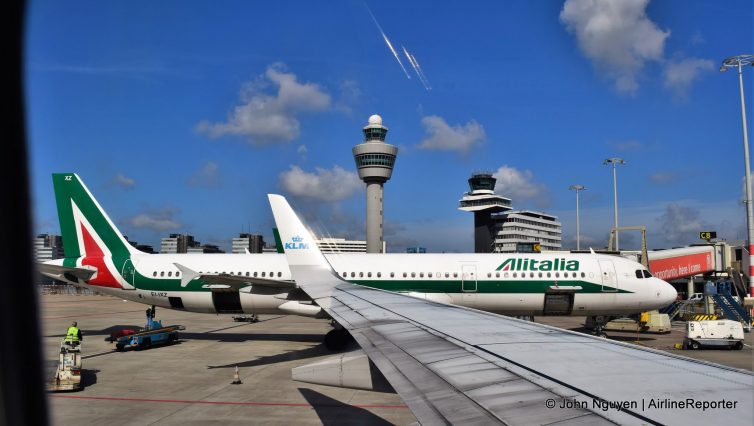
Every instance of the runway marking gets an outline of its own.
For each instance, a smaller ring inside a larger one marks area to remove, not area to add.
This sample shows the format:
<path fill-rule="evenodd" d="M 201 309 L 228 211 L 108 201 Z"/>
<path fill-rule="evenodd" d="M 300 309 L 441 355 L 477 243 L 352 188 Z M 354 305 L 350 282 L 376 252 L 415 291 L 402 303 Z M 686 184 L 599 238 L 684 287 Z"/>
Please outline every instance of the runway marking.
<path fill-rule="evenodd" d="M 41 319 L 46 320 L 69 318 L 87 317 L 94 316 L 99 316 L 115 314 L 123 313 L 144 312 L 140 309 L 138 310 L 121 311 L 113 312 L 100 313 L 86 314 L 82 314 L 62 316 L 52 317 L 44 317 Z"/>
<path fill-rule="evenodd" d="M 140 402 L 163 403 L 194 404 L 223 405 L 258 406 L 287 407 L 307 407 L 311 408 L 328 407 L 340 407 L 344 404 L 317 404 L 316 406 L 306 403 L 286 403 L 264 402 L 247 402 L 225 401 L 184 400 L 164 399 L 133 398 L 119 397 L 106 397 L 84 396 L 49 394 L 47 395 L 52 398 L 61 398 L 87 400 L 118 401 L 121 402 Z M 367 409 L 404 409 L 409 408 L 405 405 L 350 405 L 353 407 Z"/>

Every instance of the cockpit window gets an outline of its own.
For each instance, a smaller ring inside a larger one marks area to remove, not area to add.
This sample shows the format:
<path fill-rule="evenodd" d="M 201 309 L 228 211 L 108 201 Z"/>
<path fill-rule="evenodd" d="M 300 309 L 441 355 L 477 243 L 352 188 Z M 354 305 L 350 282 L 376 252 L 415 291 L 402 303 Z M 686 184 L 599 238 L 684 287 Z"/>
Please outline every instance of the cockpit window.
<path fill-rule="evenodd" d="M 653 276 L 652 275 L 648 270 L 643 270 L 643 274 L 645 278 L 649 278 Z"/>
<path fill-rule="evenodd" d="M 640 270 L 635 270 L 635 273 L 636 277 L 640 279 L 643 278 L 642 271 Z"/>

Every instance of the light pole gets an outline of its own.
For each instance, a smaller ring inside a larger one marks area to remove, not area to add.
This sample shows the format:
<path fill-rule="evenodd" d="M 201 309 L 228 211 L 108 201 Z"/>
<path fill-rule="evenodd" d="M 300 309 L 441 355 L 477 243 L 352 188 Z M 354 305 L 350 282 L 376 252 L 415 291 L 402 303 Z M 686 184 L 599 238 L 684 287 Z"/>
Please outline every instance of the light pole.
<path fill-rule="evenodd" d="M 620 158 L 616 157 L 605 159 L 602 164 L 606 165 L 611 164 L 613 169 L 613 175 L 614 197 L 614 217 L 615 239 L 615 250 L 619 252 L 619 242 L 618 219 L 617 194 L 617 189 L 616 168 L 618 164 L 626 164 L 624 160 Z"/>
<path fill-rule="evenodd" d="M 748 54 L 730 57 L 724 60 L 720 68 L 720 72 L 724 72 L 731 68 L 738 68 L 743 133 L 744 155 L 745 177 L 745 198 L 747 217 L 747 243 L 749 254 L 749 275 L 750 295 L 754 297 L 754 254 L 752 253 L 754 249 L 754 229 L 752 205 L 752 192 L 747 129 L 742 72 L 742 68 L 749 65 L 754 66 L 754 55 Z"/>
<path fill-rule="evenodd" d="M 576 190 L 576 234 L 577 250 L 580 250 L 580 230 L 579 207 L 579 192 L 588 189 L 582 185 L 569 185 L 569 190 Z"/>

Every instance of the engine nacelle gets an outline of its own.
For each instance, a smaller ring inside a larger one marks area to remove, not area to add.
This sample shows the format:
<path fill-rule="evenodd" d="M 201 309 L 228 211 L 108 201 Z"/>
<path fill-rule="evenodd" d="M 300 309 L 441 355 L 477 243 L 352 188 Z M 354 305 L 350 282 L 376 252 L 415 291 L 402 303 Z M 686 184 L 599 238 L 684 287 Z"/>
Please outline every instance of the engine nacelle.
<path fill-rule="evenodd" d="M 347 388 L 383 392 L 395 392 L 383 375 L 369 359 L 361 349 L 326 358 L 326 359 L 292 369 L 292 379 L 301 382 Z"/>
<path fill-rule="evenodd" d="M 315 305 L 308 303 L 303 303 L 299 301 L 287 301 L 278 306 L 278 309 L 284 312 L 289 314 L 302 316 L 319 318 L 323 318 L 324 312 L 320 306 Z"/>

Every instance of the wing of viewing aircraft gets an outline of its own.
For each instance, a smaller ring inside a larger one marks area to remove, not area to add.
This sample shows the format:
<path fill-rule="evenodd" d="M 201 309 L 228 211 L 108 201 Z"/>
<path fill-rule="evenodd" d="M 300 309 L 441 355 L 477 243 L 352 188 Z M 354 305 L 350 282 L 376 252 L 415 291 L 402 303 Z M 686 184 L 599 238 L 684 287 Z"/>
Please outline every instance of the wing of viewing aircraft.
<path fill-rule="evenodd" d="M 270 195 L 270 202 L 282 240 L 294 248 L 285 251 L 294 281 L 341 326 L 350 333 L 369 358 L 423 424 L 604 424 L 680 424 L 684 423 L 751 424 L 754 410 L 754 374 L 748 372 L 658 351 L 465 308 L 428 301 L 385 291 L 354 286 L 334 273 L 307 230 L 282 196 Z"/>

